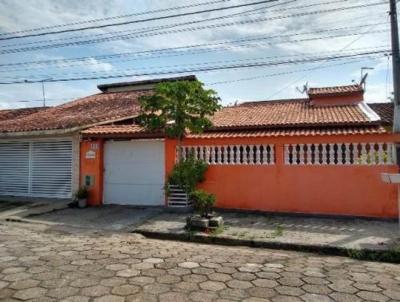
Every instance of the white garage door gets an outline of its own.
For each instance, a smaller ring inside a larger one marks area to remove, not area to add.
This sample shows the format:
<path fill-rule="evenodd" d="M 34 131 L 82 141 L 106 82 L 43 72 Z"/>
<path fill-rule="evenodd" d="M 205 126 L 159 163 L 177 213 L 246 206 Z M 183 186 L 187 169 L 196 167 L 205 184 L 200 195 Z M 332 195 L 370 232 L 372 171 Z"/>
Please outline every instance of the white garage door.
<path fill-rule="evenodd" d="M 0 142 L 0 195 L 26 196 L 33 197 L 45 197 L 70 198 L 72 194 L 72 140 L 58 140 L 56 141 L 18 141 Z"/>
<path fill-rule="evenodd" d="M 110 141 L 106 142 L 104 160 L 105 167 L 104 182 L 104 203 L 153 206 L 158 205 L 164 205 L 164 177 L 165 171 L 164 164 L 164 142 L 159 140 L 134 140 L 132 141 Z"/>

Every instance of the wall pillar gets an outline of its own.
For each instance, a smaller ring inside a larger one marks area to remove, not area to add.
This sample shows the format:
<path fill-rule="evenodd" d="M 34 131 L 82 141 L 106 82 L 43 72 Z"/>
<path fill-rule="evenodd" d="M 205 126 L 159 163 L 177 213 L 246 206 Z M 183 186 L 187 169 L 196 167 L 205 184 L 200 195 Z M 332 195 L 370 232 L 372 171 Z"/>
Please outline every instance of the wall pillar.
<path fill-rule="evenodd" d="M 96 140 L 87 140 L 81 141 L 80 156 L 80 186 L 87 186 L 89 192 L 88 205 L 93 206 L 98 206 L 102 205 L 103 201 L 103 191 L 104 157 L 104 142 L 101 138 Z"/>

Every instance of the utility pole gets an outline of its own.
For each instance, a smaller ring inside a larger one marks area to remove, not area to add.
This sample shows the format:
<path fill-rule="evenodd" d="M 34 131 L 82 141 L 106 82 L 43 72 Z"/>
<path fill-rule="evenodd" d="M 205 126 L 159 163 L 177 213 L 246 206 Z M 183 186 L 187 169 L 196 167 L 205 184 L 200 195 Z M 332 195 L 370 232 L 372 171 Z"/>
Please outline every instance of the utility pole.
<path fill-rule="evenodd" d="M 394 108 L 393 133 L 400 133 L 400 63 L 399 40 L 398 24 L 397 15 L 397 5 L 396 0 L 390 0 L 390 8 L 391 30 L 392 53 L 393 75 L 394 103 Z M 399 166 L 400 162 L 400 143 L 396 142 L 396 162 Z"/>

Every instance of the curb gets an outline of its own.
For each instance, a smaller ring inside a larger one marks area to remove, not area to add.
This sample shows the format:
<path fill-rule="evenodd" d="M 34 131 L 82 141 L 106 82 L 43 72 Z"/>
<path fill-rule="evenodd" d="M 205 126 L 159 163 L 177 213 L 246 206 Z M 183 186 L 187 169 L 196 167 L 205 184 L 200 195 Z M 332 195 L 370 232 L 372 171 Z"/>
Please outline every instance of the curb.
<path fill-rule="evenodd" d="M 243 246 L 255 248 L 263 248 L 281 250 L 285 250 L 301 252 L 316 253 L 322 255 L 340 256 L 353 258 L 359 260 L 384 262 L 400 264 L 400 250 L 381 250 L 383 251 L 368 249 L 351 249 L 340 247 L 321 245 L 314 245 L 272 242 L 260 241 L 222 237 L 202 235 L 193 235 L 185 233 L 166 233 L 142 230 L 138 229 L 131 232 L 133 233 L 140 234 L 148 238 L 154 239 L 201 243 L 206 244 L 211 244 L 227 246 Z"/>

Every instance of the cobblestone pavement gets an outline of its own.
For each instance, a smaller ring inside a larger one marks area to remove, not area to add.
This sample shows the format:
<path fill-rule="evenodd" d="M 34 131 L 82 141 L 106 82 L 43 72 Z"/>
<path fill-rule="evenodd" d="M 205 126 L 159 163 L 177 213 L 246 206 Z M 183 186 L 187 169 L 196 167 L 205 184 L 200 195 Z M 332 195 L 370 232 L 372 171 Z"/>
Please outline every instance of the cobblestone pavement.
<path fill-rule="evenodd" d="M 51 229 L 47 226 L 30 224 L 7 223 L 0 225 L 0 301 L 93 301 L 97 302 L 110 301 L 160 301 L 164 302 L 195 301 L 245 301 L 249 302 L 268 301 L 280 302 L 371 301 L 400 301 L 400 266 L 392 264 L 356 261 L 348 258 L 324 256 L 294 252 L 234 247 L 227 247 L 145 239 L 139 235 L 118 233 L 96 233 L 92 231 L 82 231 L 70 232 Z"/>

